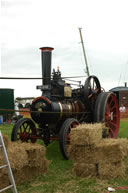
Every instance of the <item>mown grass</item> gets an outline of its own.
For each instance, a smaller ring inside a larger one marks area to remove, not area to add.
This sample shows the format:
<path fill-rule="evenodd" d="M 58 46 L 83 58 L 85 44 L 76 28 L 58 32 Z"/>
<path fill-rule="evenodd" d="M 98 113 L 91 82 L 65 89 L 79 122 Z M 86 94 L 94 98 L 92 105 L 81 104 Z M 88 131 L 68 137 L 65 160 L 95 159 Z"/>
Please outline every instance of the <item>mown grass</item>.
<path fill-rule="evenodd" d="M 128 188 L 128 170 L 126 176 L 124 179 L 108 180 L 90 179 L 86 179 L 74 176 L 73 177 L 72 170 L 72 161 L 70 160 L 64 160 L 60 153 L 59 147 L 57 142 L 53 142 L 47 147 L 46 156 L 49 161 L 50 161 L 49 170 L 47 174 L 33 178 L 33 180 L 22 183 L 19 185 L 17 187 L 19 193 L 107 193 L 107 189 L 109 185 L 110 186 L 114 188 L 122 186 L 127 186 Z M 119 137 L 128 138 L 128 120 L 121 120 L 120 126 Z M 9 136 L 10 139 L 11 132 L 13 125 L 1 125 L 0 128 L 1 131 Z M 117 190 L 117 192 L 121 193 L 125 193 L 128 191 L 124 190 Z M 8 189 L 7 193 L 11 193 L 10 189 L 9 191 Z"/>
<path fill-rule="evenodd" d="M 124 138 L 128 138 L 128 119 L 122 119 L 120 122 L 119 136 L 120 137 Z"/>

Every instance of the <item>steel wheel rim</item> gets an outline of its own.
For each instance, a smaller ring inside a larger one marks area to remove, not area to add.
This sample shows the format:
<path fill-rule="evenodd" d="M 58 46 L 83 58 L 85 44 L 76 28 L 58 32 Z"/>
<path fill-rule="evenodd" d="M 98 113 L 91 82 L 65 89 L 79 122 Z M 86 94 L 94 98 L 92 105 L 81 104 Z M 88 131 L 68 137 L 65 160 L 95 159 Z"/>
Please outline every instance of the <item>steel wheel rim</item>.
<path fill-rule="evenodd" d="M 72 128 L 74 128 L 78 125 L 80 124 L 76 121 L 73 121 L 69 126 L 67 132 L 67 134 L 65 140 L 65 151 L 68 156 L 68 151 L 67 151 L 70 144 L 70 135 Z"/>
<path fill-rule="evenodd" d="M 67 138 L 67 143 L 70 144 L 70 137 L 71 129 L 76 127 L 78 124 L 77 122 L 72 122 L 69 126 L 67 133 L 67 137 L 66 140 Z"/>
<path fill-rule="evenodd" d="M 24 122 L 19 126 L 17 134 L 17 140 L 21 140 L 23 142 L 28 142 L 29 140 L 33 143 L 37 142 L 36 141 L 36 139 L 30 137 L 33 135 L 35 135 L 33 124 L 30 123 L 32 122 L 26 121 Z"/>
<path fill-rule="evenodd" d="M 118 134 L 120 121 L 120 116 L 118 103 L 117 99 L 114 94 L 113 94 L 109 95 L 109 96 L 106 103 L 105 114 L 105 125 L 107 126 L 108 130 L 108 137 L 112 138 L 116 138 Z"/>

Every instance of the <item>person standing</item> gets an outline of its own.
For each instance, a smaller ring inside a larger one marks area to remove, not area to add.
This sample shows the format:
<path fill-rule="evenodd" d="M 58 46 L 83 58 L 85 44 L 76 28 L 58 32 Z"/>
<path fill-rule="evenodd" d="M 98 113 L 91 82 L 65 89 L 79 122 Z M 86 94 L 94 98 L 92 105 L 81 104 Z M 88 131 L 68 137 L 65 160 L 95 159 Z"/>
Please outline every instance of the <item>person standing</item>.
<path fill-rule="evenodd" d="M 126 108 L 122 103 L 119 109 L 120 111 L 121 112 L 126 112 Z"/>

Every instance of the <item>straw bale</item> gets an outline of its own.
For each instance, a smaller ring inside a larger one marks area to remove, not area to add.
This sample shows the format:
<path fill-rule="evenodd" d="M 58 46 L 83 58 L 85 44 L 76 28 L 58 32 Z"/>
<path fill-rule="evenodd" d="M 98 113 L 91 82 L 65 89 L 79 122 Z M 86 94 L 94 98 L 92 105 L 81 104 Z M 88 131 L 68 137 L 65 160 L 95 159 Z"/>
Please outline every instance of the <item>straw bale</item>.
<path fill-rule="evenodd" d="M 98 166 L 99 178 L 102 179 L 110 179 L 110 178 L 114 179 L 120 177 L 125 177 L 125 174 L 126 170 L 125 165 L 123 161 L 118 161 L 120 162 L 106 163 L 100 163 Z"/>
<path fill-rule="evenodd" d="M 6 149 L 7 149 L 10 144 L 10 142 L 7 135 L 3 134 L 2 137 L 3 135 L 3 139 Z"/>
<path fill-rule="evenodd" d="M 21 143 L 20 145 L 24 150 L 27 155 L 27 164 L 24 164 L 24 165 L 21 170 L 19 170 L 16 168 L 12 168 L 17 185 L 18 184 L 24 181 L 32 179 L 35 176 L 41 175 L 42 174 L 47 173 L 49 164 L 49 162 L 45 157 L 46 151 L 45 147 L 39 144 L 25 143 Z"/>
<path fill-rule="evenodd" d="M 4 168 L 0 170 L 0 190 L 10 185 L 9 178 L 7 173 L 7 169 L 5 168 Z"/>
<path fill-rule="evenodd" d="M 73 169 L 72 170 L 73 174 L 80 177 L 89 178 L 96 177 L 97 173 L 97 169 L 96 164 L 92 164 L 78 163 L 74 163 L 73 165 Z"/>
<path fill-rule="evenodd" d="M 6 149 L 9 147 L 10 143 L 10 142 L 7 135 L 4 134 L 2 135 L 3 139 Z M 4 158 L 1 147 L 0 150 L 0 166 L 3 165 L 4 165 Z"/>
<path fill-rule="evenodd" d="M 108 179 L 112 178 L 114 179 L 120 177 L 124 177 L 127 169 L 128 169 L 128 140 L 126 139 L 104 139 L 100 140 L 100 142 L 94 145 L 85 143 L 77 143 L 77 139 L 81 139 L 78 137 L 79 138 L 76 137 L 69 147 L 68 149 L 68 153 L 70 158 L 73 162 L 73 170 L 72 170 L 75 175 L 83 177 L 93 177 L 95 176 L 100 178 L 101 179 Z M 75 142 L 76 139 L 76 144 Z"/>
<path fill-rule="evenodd" d="M 11 167 L 14 177 L 16 184 L 22 183 L 23 181 L 30 180 L 35 176 L 37 176 L 46 173 L 48 170 L 49 162 L 45 157 L 46 150 L 45 147 L 39 144 L 26 143 L 14 142 L 10 142 L 10 143 L 7 149 L 7 152 Z M 9 182 L 8 176 L 7 169 L 5 168 L 1 170 L 0 177 L 0 189 L 8 185 L 8 180 Z M 0 152 L 0 162 L 5 164 L 2 154 Z"/>
<path fill-rule="evenodd" d="M 36 166 L 34 165 L 35 166 L 30 165 L 26 166 L 23 167 L 22 170 L 12 169 L 16 184 L 21 184 L 19 183 L 26 181 L 27 179 L 27 181 L 32 179 L 33 177 L 41 175 L 48 172 L 48 168 L 49 164 L 48 160 L 45 157 L 44 159 L 40 158 L 41 161 L 37 160 L 37 162 L 39 162 Z"/>
<path fill-rule="evenodd" d="M 99 123 L 95 124 L 81 124 L 77 126 L 78 127 L 72 129 L 70 137 L 71 137 L 71 145 L 75 144 L 78 145 L 88 145 L 86 146 L 90 145 L 94 146 L 98 143 L 99 143 L 102 138 L 102 136 L 103 124 Z"/>
<path fill-rule="evenodd" d="M 127 171 L 128 169 L 128 155 L 124 161 Z"/>
<path fill-rule="evenodd" d="M 128 156 L 128 140 L 126 139 L 102 139 L 99 144 L 95 145 L 97 146 L 74 145 L 70 145 L 68 148 L 68 152 L 70 159 L 76 162 L 85 163 L 94 163 L 111 162 L 115 162 L 119 161 L 124 160 L 124 158 Z"/>
<path fill-rule="evenodd" d="M 45 165 L 46 160 L 48 162 L 45 157 L 46 150 L 45 147 L 39 144 L 25 143 L 21 143 L 13 142 L 9 148 L 8 149 L 8 155 L 11 165 L 11 167 L 17 170 L 20 168 L 26 167 L 26 166 L 30 168 L 30 167 L 41 168 L 45 166 L 46 164 Z M 43 169 L 44 171 L 44 168 Z"/>
<path fill-rule="evenodd" d="M 88 147 L 90 146 L 78 145 L 72 145 L 68 150 L 68 154 L 71 160 L 75 161 L 73 162 L 85 163 L 87 164 L 92 163 L 94 164 L 98 162 L 99 158 L 99 155 L 97 151 L 96 152 L 96 148 L 91 147 L 93 146 Z"/>
<path fill-rule="evenodd" d="M 44 161 L 45 154 L 46 150 L 45 147 L 39 144 L 34 144 L 28 143 L 26 146 L 25 142 L 22 146 L 23 146 L 28 156 L 28 163 L 29 167 L 40 167 L 41 164 L 42 166 L 42 163 L 40 162 Z M 37 161 L 40 160 L 39 162 Z"/>
<path fill-rule="evenodd" d="M 123 138 L 121 139 L 104 139 L 98 144 L 96 149 L 99 155 L 99 162 L 115 162 L 123 160 L 124 158 L 128 156 L 128 140 Z"/>
<path fill-rule="evenodd" d="M 10 145 L 7 150 L 8 156 L 10 163 L 11 167 L 13 168 L 17 168 L 17 170 L 23 168 L 24 165 L 28 165 L 28 158 L 27 154 L 25 150 L 22 146 L 20 142 L 20 144 L 16 142 L 12 142 L 14 143 L 10 143 Z"/>
<path fill-rule="evenodd" d="M 4 158 L 1 148 L 0 150 L 0 166 L 3 165 L 4 165 Z"/>

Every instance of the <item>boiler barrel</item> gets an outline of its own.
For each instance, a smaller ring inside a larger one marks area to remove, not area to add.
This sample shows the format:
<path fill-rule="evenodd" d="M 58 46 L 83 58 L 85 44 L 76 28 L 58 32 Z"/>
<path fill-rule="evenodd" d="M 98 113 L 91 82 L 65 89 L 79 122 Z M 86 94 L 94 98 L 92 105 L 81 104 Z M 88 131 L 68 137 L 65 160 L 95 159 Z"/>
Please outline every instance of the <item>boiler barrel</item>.
<path fill-rule="evenodd" d="M 84 105 L 81 101 L 67 102 L 50 101 L 47 97 L 39 97 L 33 100 L 31 107 L 31 116 L 34 121 L 38 123 L 44 124 L 44 125 L 48 124 L 48 125 L 52 124 L 57 125 L 55 124 L 59 121 L 65 120 L 67 118 L 73 118 L 73 117 L 79 120 L 82 116 L 85 109 L 84 110 Z"/>

